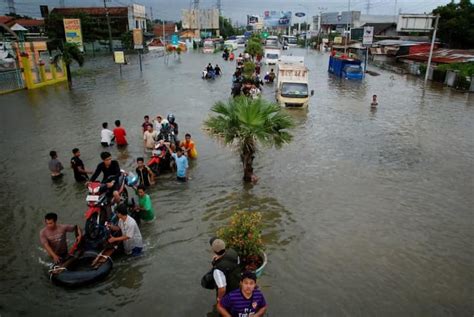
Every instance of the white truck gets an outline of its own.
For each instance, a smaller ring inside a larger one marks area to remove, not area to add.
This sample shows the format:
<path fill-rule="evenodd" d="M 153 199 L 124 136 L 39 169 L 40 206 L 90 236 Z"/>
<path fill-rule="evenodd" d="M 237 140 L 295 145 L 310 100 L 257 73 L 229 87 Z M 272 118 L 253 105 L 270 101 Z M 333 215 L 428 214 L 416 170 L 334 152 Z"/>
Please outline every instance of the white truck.
<path fill-rule="evenodd" d="M 281 54 L 281 50 L 280 49 L 266 48 L 264 51 L 265 64 L 270 65 L 276 65 L 276 64 L 280 58 Z"/>
<path fill-rule="evenodd" d="M 295 108 L 306 108 L 309 103 L 309 97 L 313 95 L 314 91 L 309 92 L 308 85 L 309 75 L 309 71 L 304 62 L 304 57 L 296 56 L 282 56 L 278 62 L 276 99 L 279 104 L 284 107 Z"/>

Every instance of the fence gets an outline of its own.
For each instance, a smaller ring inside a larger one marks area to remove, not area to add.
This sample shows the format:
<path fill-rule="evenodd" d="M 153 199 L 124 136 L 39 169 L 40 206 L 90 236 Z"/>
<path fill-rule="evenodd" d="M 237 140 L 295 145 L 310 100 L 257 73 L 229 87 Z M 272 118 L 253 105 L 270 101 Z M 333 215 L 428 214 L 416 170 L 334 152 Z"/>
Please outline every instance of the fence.
<path fill-rule="evenodd" d="M 0 94 L 3 94 L 15 91 L 21 89 L 25 88 L 24 82 L 22 76 L 21 70 L 19 69 L 11 69 L 13 70 L 1 71 L 0 74 Z"/>

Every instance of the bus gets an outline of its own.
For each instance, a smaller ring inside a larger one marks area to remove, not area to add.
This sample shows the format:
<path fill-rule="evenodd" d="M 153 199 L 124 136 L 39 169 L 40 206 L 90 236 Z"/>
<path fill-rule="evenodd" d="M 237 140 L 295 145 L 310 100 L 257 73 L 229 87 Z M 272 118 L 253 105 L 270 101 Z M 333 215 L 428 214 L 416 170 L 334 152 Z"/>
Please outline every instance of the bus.
<path fill-rule="evenodd" d="M 291 47 L 297 46 L 297 38 L 294 36 L 289 35 L 285 35 L 282 37 L 283 45 L 285 45 Z"/>

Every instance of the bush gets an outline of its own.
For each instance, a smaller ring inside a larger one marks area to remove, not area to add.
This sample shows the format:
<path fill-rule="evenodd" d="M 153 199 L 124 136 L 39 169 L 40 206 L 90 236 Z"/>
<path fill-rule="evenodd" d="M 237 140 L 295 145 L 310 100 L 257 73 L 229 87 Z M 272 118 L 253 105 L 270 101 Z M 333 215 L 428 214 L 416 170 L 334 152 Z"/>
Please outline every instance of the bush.
<path fill-rule="evenodd" d="M 265 248 L 264 247 L 261 235 L 262 225 L 261 223 L 262 217 L 260 213 L 256 212 L 236 211 L 231 217 L 230 223 L 226 226 L 221 228 L 217 231 L 217 237 L 225 241 L 227 247 L 234 249 L 245 262 L 246 258 L 256 256 L 260 256 L 263 252 Z"/>

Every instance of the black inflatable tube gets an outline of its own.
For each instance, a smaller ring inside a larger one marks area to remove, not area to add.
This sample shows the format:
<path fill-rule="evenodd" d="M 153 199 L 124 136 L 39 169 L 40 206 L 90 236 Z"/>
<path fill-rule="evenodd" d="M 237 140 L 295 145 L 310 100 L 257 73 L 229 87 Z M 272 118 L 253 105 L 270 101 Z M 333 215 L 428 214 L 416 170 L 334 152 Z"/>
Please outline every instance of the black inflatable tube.
<path fill-rule="evenodd" d="M 98 253 L 93 251 L 86 251 L 83 255 L 78 258 L 76 265 L 71 265 L 71 268 L 60 273 L 51 275 L 51 279 L 55 284 L 67 287 L 79 287 L 89 285 L 104 279 L 110 272 L 113 266 L 113 262 L 110 258 L 98 268 L 94 269 L 90 267 L 90 263 L 97 257 Z"/>

